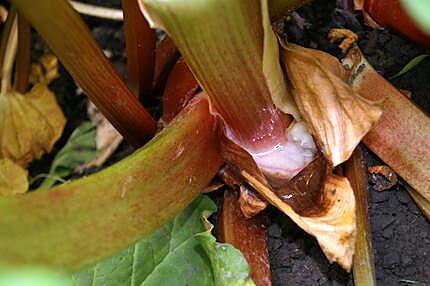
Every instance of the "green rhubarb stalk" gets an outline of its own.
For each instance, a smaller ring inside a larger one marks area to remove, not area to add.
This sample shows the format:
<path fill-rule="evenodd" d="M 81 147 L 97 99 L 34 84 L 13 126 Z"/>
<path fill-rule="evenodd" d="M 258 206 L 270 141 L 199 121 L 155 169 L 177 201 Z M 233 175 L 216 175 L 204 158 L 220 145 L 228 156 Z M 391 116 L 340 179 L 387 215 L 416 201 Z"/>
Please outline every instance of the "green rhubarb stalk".
<path fill-rule="evenodd" d="M 96 262 L 115 253 L 148 234 L 171 219 L 189 204 L 206 187 L 218 170 L 222 162 L 219 155 L 215 136 L 214 119 L 209 113 L 207 100 L 202 100 L 186 108 L 181 115 L 144 147 L 115 165 L 96 174 L 46 190 L 37 191 L 21 196 L 0 198 L 0 262 L 12 264 L 40 264 L 73 271 L 84 265 Z"/>
<path fill-rule="evenodd" d="M 36 1 L 20 0 L 11 0 L 12 4 L 16 6 L 20 14 L 24 16 L 43 37 L 62 63 L 93 102 L 126 139 L 135 146 L 141 146 L 154 135 L 156 128 L 156 122 L 141 105 L 136 97 L 132 94 L 108 61 L 92 36 L 90 32 L 78 14 L 66 0 L 40 0 Z"/>

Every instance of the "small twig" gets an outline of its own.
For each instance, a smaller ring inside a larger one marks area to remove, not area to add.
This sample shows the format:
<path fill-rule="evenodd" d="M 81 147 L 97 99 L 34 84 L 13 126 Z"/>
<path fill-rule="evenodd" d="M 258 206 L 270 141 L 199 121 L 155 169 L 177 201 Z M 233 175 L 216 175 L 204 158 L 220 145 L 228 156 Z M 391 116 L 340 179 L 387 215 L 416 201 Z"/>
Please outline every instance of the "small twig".
<path fill-rule="evenodd" d="M 123 21 L 124 16 L 122 10 L 119 9 L 103 7 L 90 4 L 83 3 L 76 1 L 70 1 L 70 3 L 76 11 L 82 14 L 89 16 L 111 20 L 116 21 Z"/>

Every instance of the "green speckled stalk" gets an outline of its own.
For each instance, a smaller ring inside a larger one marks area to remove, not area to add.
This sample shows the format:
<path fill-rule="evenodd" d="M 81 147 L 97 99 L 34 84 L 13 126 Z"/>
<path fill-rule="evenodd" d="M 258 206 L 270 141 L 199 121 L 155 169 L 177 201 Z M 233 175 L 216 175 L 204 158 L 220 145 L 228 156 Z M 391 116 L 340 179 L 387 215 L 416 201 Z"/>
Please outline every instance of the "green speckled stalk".
<path fill-rule="evenodd" d="M 206 100 L 201 100 L 188 108 L 164 130 L 143 148 L 111 167 L 93 175 L 55 187 L 46 191 L 37 191 L 25 195 L 6 198 L 0 198 L 0 262 L 16 264 L 40 264 L 70 270 L 92 263 L 115 253 L 148 234 L 172 218 L 188 205 L 208 184 L 216 173 L 222 162 L 219 155 L 215 137 L 214 118 L 208 113 L 208 104 Z"/>

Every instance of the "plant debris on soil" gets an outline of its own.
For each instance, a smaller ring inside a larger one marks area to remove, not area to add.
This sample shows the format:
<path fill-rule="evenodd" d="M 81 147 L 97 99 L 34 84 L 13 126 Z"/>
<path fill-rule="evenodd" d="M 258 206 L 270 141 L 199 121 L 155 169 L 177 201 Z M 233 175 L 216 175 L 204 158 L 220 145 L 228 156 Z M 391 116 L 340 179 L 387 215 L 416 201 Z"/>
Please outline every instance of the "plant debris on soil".
<path fill-rule="evenodd" d="M 372 231 L 373 249 L 375 257 L 376 275 L 378 285 L 403 285 L 404 281 L 416 281 L 415 285 L 430 285 L 430 225 L 408 194 L 401 181 L 389 190 L 381 191 L 375 190 L 383 183 L 378 180 L 386 180 L 381 176 L 369 176 L 370 215 Z M 331 28 L 347 28 L 358 34 L 359 38 L 358 43 L 371 65 L 386 78 L 394 75 L 413 58 L 428 51 L 410 41 L 388 30 L 375 30 L 364 25 L 363 19 L 360 15 L 341 8 L 335 0 L 320 0 L 299 10 L 277 24 L 284 30 L 291 42 L 318 49 L 340 56 L 340 50 L 325 38 Z M 353 285 L 352 276 L 336 264 L 329 264 L 314 238 L 304 232 L 287 217 L 272 207 L 266 211 L 268 218 L 269 252 L 272 271 L 273 285 Z M 30 166 L 30 176 L 48 172 L 53 156 L 64 144 L 71 133 L 81 122 L 88 119 L 86 112 L 87 99 L 79 91 L 72 78 L 61 68 L 61 77 L 52 84 L 52 90 L 57 94 L 58 100 L 68 120 L 64 133 L 52 152 Z M 112 63 L 120 74 L 124 75 L 126 71 L 123 23 L 84 17 L 96 39 L 110 57 Z M 411 92 L 413 100 L 426 112 L 430 113 L 430 83 L 428 79 L 430 72 L 430 61 L 424 61 L 412 70 L 391 81 L 396 87 Z M 32 60 L 35 61 L 49 49 L 36 33 L 32 35 Z M 128 155 L 133 150 L 124 142 L 113 156 L 107 162 L 104 167 Z M 120 7 L 120 0 L 90 0 L 84 2 L 111 7 Z M 384 165 L 371 151 L 365 151 L 365 155 L 367 166 Z M 149 107 L 153 114 L 159 115 L 160 105 Z M 219 191 L 211 195 L 218 199 Z"/>

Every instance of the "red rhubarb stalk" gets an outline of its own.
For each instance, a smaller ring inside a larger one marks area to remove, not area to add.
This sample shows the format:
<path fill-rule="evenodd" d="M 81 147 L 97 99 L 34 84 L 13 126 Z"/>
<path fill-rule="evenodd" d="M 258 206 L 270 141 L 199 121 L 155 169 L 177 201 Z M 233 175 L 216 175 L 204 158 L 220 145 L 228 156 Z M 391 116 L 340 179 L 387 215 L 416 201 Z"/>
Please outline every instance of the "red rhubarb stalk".
<path fill-rule="evenodd" d="M 363 1 L 356 1 L 361 5 L 364 12 L 371 16 L 372 19 L 382 26 L 391 28 L 405 35 L 416 42 L 430 48 L 430 36 L 422 31 L 408 14 L 402 6 L 400 0 L 365 0 Z"/>
<path fill-rule="evenodd" d="M 142 102 L 149 102 L 152 91 L 152 85 L 154 66 L 155 32 L 155 30 L 151 29 L 139 9 L 138 0 L 122 0 L 122 6 L 124 14 L 124 29 L 126 45 L 127 55 L 128 81 L 130 89 L 139 97 Z"/>
<path fill-rule="evenodd" d="M 376 125 L 364 138 L 364 143 L 377 155 L 423 196 L 430 201 L 430 118 L 408 98 L 377 73 L 364 58 L 358 48 L 353 48 L 346 58 L 353 63 L 355 71 L 353 73 L 351 83 L 354 90 L 367 99 L 376 102 L 380 102 L 383 106 L 384 113 Z"/>
<path fill-rule="evenodd" d="M 224 191 L 224 197 L 220 217 L 220 239 L 224 242 L 228 243 L 232 245 L 243 253 L 247 261 L 251 267 L 251 277 L 257 286 L 268 286 L 272 285 L 271 280 L 271 274 L 267 242 L 266 218 L 261 213 L 255 217 L 247 219 L 242 213 L 239 204 L 237 194 L 231 190 Z"/>
<path fill-rule="evenodd" d="M 183 59 L 181 58 L 175 65 L 170 73 L 168 80 L 164 89 L 163 98 L 163 113 L 162 120 L 166 123 L 170 122 L 186 105 L 189 101 L 194 95 L 198 89 L 199 85 L 197 81 L 194 77 L 192 73 Z"/>
<path fill-rule="evenodd" d="M 88 28 L 78 14 L 70 5 L 68 1 L 46 0 L 33 1 L 21 0 L 11 0 L 12 4 L 16 6 L 20 14 L 22 14 L 42 36 L 68 71 L 98 108 L 128 141 L 135 146 L 141 146 L 153 136 L 156 130 L 156 122 L 140 103 L 137 98 L 133 95 L 108 61 L 92 36 Z"/>

